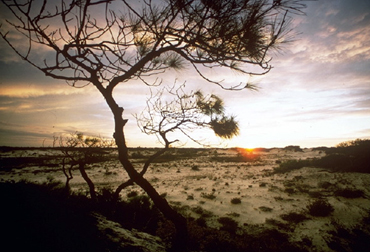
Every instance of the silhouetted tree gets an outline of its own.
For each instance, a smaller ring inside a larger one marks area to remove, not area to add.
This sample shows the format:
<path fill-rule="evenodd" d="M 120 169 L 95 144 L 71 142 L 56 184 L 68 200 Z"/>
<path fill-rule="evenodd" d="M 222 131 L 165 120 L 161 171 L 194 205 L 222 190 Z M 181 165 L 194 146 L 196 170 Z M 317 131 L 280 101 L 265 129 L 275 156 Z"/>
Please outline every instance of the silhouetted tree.
<path fill-rule="evenodd" d="M 222 138 L 230 138 L 239 134 L 239 129 L 238 124 L 234 117 L 225 115 L 225 111 L 223 102 L 218 96 L 214 95 L 204 96 L 201 91 L 192 92 L 188 95 L 184 90 L 184 84 L 177 88 L 175 85 L 170 88 L 167 87 L 160 90 L 155 94 L 152 93 L 151 97 L 147 101 L 147 107 L 141 114 L 136 116 L 139 128 L 146 134 L 151 135 L 155 135 L 159 141 L 163 144 L 164 148 L 160 149 L 147 159 L 139 175 L 144 175 L 152 162 L 163 154 L 169 149 L 171 144 L 180 141 L 177 138 L 173 139 L 167 135 L 179 132 L 183 134 L 188 138 L 197 143 L 203 145 L 201 140 L 196 139 L 190 135 L 194 130 L 202 128 L 209 128 L 213 130 L 216 135 Z M 126 187 L 134 184 L 131 179 L 118 186 L 113 197 L 117 200 L 121 191 Z M 163 101 L 163 96 L 172 96 L 173 100 Z"/>
<path fill-rule="evenodd" d="M 67 81 L 72 87 L 80 87 L 90 84 L 96 87 L 103 96 L 113 114 L 115 126 L 114 138 L 118 148 L 118 158 L 131 179 L 145 191 L 164 215 L 176 224 L 179 248 L 187 235 L 186 220 L 169 206 L 167 202 L 139 172 L 135 170 L 129 158 L 124 130 L 127 120 L 123 118 L 124 109 L 118 104 L 113 95 L 114 89 L 120 84 L 137 78 L 149 86 L 161 83 L 151 81 L 151 77 L 172 68 L 180 70 L 187 64 L 193 67 L 203 79 L 224 89 L 234 90 L 248 88 L 248 83 L 239 83 L 227 86 L 224 81 L 207 75 L 206 69 L 218 67 L 233 70 L 245 74 L 266 74 L 271 68 L 268 52 L 289 39 L 289 13 L 300 13 L 305 6 L 300 0 L 271 1 L 265 0 L 157 0 L 134 1 L 124 0 L 120 1 L 108 0 L 69 0 L 61 1 L 1 0 L 2 4 L 1 8 L 8 8 L 13 17 L 1 25 L 1 36 L 19 56 L 50 77 Z M 28 43 L 17 43 L 14 32 L 28 38 Z M 45 57 L 40 59 L 40 55 L 33 56 L 42 49 L 46 51 Z M 219 133 L 224 134 L 221 126 Z M 210 125 L 216 129 L 219 125 Z"/>
<path fill-rule="evenodd" d="M 59 138 L 59 143 L 60 149 L 63 155 L 62 162 L 62 170 L 66 178 L 66 188 L 69 189 L 69 183 L 73 176 L 72 171 L 75 166 L 77 167 L 82 177 L 88 185 L 89 189 L 90 196 L 92 200 L 96 201 L 97 197 L 95 189 L 95 185 L 86 172 L 86 165 L 98 161 L 102 160 L 102 157 L 106 154 L 103 148 L 109 148 L 114 146 L 114 142 L 98 137 L 94 137 L 84 136 L 83 133 L 77 132 L 67 137 L 62 136 L 56 137 L 55 135 L 54 139 Z"/>

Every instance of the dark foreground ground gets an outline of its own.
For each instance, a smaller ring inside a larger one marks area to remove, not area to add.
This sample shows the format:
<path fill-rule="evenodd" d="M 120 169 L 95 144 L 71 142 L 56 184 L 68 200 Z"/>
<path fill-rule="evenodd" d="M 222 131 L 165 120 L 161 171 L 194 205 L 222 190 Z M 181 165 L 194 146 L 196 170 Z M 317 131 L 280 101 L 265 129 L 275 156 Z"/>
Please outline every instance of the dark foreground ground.
<path fill-rule="evenodd" d="M 261 150 L 261 156 L 254 160 L 250 160 L 236 151 L 187 150 L 166 156 L 148 175 L 157 187 L 168 191 L 167 198 L 176 209 L 188 217 L 189 232 L 188 247 L 189 251 L 360 251 L 370 251 L 370 216 L 366 213 L 370 205 L 369 189 L 366 185 L 369 171 L 369 149 L 367 145 L 354 148 L 323 149 L 304 151 L 298 148 L 286 150 Z M 139 190 L 131 190 L 117 203 L 112 203 L 112 191 L 108 188 L 97 189 L 98 201 L 93 203 L 86 195 L 85 191 L 67 191 L 62 183 L 50 177 L 60 169 L 54 157 L 39 154 L 42 150 L 38 150 L 29 157 L 17 154 L 19 150 L 4 149 L 0 167 L 1 175 L 0 189 L 1 251 L 171 251 L 174 228 Z M 111 161 L 91 164 L 90 174 L 107 179 L 116 174 Z M 243 220 L 252 214 L 257 217 L 269 216 L 262 225 L 247 223 Z M 46 181 L 33 182 L 6 178 L 19 178 L 29 170 L 29 178 L 48 177 Z M 150 150 L 134 150 L 131 156 L 139 162 Z M 351 217 L 356 215 L 359 219 L 352 225 L 343 225 L 347 221 L 336 216 Z M 300 158 L 311 155 L 312 151 L 321 152 L 320 158 Z M 230 209 L 226 216 L 218 214 L 227 203 Z M 313 246 L 317 243 L 313 237 L 322 237 L 323 247 Z M 256 198 L 264 201 L 262 206 L 249 204 Z M 299 231 L 302 235 L 297 239 L 291 239 Z M 320 182 L 315 174 L 322 176 L 326 179 Z M 194 154 L 201 155 L 194 164 Z M 182 180 L 170 180 L 174 175 Z M 190 185 L 191 181 L 196 181 L 194 189 Z M 265 193 L 263 198 L 256 193 Z"/>

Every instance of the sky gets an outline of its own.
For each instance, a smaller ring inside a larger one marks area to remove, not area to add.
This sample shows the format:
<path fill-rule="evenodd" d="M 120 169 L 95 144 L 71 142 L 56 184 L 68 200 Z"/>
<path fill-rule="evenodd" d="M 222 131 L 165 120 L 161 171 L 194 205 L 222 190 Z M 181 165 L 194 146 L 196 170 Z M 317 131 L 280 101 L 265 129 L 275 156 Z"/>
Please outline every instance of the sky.
<path fill-rule="evenodd" d="M 321 0 L 307 3 L 306 16 L 295 16 L 293 23 L 295 35 L 295 41 L 284 46 L 282 50 L 271 54 L 273 68 L 266 76 L 252 77 L 249 81 L 258 86 L 258 90 L 226 91 L 202 80 L 190 69 L 169 72 L 163 79 L 163 84 L 181 83 L 186 82 L 194 88 L 201 88 L 207 93 L 214 93 L 223 98 L 227 112 L 235 116 L 239 123 L 240 135 L 230 140 L 219 140 L 209 129 L 193 132 L 194 137 L 213 147 L 242 147 L 246 148 L 263 147 L 269 148 L 296 145 L 303 147 L 333 146 L 344 141 L 370 138 L 370 0 Z M 51 79 L 23 61 L 1 39 L 0 44 L 0 146 L 18 146 L 47 147 L 53 145 L 53 136 L 59 136 L 76 132 L 82 132 L 86 135 L 111 138 L 113 133 L 113 117 L 100 93 L 92 86 L 81 88 L 70 87 L 63 81 Z M 117 91 L 116 97 L 125 110 L 125 117 L 129 119 L 125 129 L 128 147 L 157 147 L 161 145 L 155 137 L 146 135 L 140 131 L 133 115 L 141 112 L 150 93 L 149 88 L 143 84 L 134 82 Z M 245 81 L 246 77 L 236 73 L 232 76 L 227 76 L 231 83 Z M 203 147 L 183 138 L 180 146 L 191 147 Z M 222 76 L 221 72 L 213 73 Z"/>

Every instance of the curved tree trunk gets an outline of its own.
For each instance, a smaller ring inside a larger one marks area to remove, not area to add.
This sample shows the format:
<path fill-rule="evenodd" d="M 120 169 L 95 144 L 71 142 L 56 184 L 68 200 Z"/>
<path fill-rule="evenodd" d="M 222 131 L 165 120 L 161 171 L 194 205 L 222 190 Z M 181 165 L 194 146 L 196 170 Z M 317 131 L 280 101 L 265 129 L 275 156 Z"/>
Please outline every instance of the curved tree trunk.
<path fill-rule="evenodd" d="M 119 107 L 115 102 L 112 96 L 110 95 L 105 97 L 109 106 L 113 112 L 115 124 L 115 131 L 114 136 L 118 149 L 119 156 L 119 160 L 128 174 L 131 180 L 142 188 L 148 195 L 151 199 L 155 205 L 164 215 L 168 219 L 175 225 L 176 231 L 176 236 L 174 242 L 174 251 L 185 251 L 187 247 L 187 239 L 188 235 L 187 224 L 187 219 L 170 207 L 166 199 L 161 196 L 155 189 L 133 166 L 128 157 L 128 149 L 126 145 L 124 133 L 124 127 L 127 121 L 122 118 L 123 108 Z"/>
<path fill-rule="evenodd" d="M 145 191 L 152 200 L 155 205 L 164 215 L 168 219 L 174 223 L 176 230 L 176 234 L 174 242 L 174 248 L 173 246 L 174 251 L 185 251 L 187 247 L 187 236 L 188 238 L 187 222 L 186 218 L 173 209 L 171 207 L 165 198 L 163 198 L 147 180 L 134 169 L 131 163 L 127 163 L 126 164 L 127 160 L 122 160 L 121 162 L 124 166 L 126 170 L 130 175 L 130 178 Z"/>
<path fill-rule="evenodd" d="M 153 155 L 149 157 L 147 161 L 145 163 L 141 172 L 140 173 L 141 176 L 144 176 L 150 165 L 155 159 L 165 153 L 169 147 L 169 143 L 167 142 L 165 147 L 162 149 L 158 151 Z M 129 186 L 134 185 L 132 179 L 129 179 L 129 180 L 120 184 L 116 189 L 113 196 L 114 201 L 116 202 L 118 201 L 120 192 L 124 189 Z"/>
<path fill-rule="evenodd" d="M 97 196 L 95 190 L 95 186 L 91 179 L 88 176 L 85 170 L 85 164 L 83 162 L 79 162 L 78 166 L 79 172 L 80 170 L 81 175 L 88 185 L 91 198 L 93 201 L 97 201 Z"/>

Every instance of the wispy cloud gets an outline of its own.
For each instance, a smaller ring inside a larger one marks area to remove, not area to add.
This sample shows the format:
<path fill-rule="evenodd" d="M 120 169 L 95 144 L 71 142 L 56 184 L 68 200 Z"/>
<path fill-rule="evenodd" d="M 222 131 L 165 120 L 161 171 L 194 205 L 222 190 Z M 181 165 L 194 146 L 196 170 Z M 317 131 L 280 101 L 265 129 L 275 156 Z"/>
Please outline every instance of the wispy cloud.
<path fill-rule="evenodd" d="M 256 146 L 269 147 L 293 144 L 305 146 L 334 145 L 345 140 L 370 137 L 370 57 L 370 1 L 325 0 L 308 2 L 307 16 L 298 17 L 294 22 L 298 33 L 297 40 L 283 49 L 282 53 L 271 53 L 273 68 L 267 76 L 250 78 L 237 73 L 212 69 L 205 73 L 218 80 L 223 78 L 228 86 L 250 81 L 260 87 L 260 91 L 254 92 L 246 90 L 239 92 L 227 92 L 214 85 L 207 83 L 189 68 L 178 72 L 173 71 L 160 76 L 163 80 L 163 85 L 181 84 L 186 81 L 186 88 L 190 90 L 203 89 L 205 93 L 213 92 L 225 99 L 226 109 L 240 120 L 241 135 L 227 143 L 232 146 Z M 53 134 L 80 131 L 90 135 L 99 135 L 110 137 L 113 131 L 113 118 L 102 96 L 91 86 L 82 89 L 70 88 L 65 82 L 52 80 L 21 60 L 0 40 L 0 144 L 25 145 L 33 145 L 40 146 L 45 138 L 51 139 Z M 125 128 L 129 146 L 149 146 L 158 145 L 156 139 L 141 134 L 132 115 L 145 108 L 145 102 L 150 94 L 150 88 L 142 83 L 133 81 L 123 84 L 113 93 L 120 105 L 124 107 L 124 116 L 130 120 Z M 210 140 L 214 137 L 210 131 L 202 131 L 196 135 Z M 45 56 L 49 51 L 38 51 Z M 15 37 L 16 41 L 23 43 L 20 38 Z"/>

